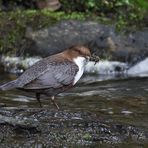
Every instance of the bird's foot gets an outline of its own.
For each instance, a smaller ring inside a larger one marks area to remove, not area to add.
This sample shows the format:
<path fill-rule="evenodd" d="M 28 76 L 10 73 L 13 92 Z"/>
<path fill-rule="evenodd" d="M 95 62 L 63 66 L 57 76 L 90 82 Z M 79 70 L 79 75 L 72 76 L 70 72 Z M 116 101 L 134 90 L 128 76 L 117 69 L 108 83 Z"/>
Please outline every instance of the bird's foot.
<path fill-rule="evenodd" d="M 60 109 L 58 105 L 55 101 L 55 97 L 53 96 L 52 95 L 51 100 L 56 108 L 59 110 Z"/>
<path fill-rule="evenodd" d="M 43 107 L 41 102 L 40 99 L 40 94 L 36 93 L 36 98 L 39 104 L 39 107 L 42 108 Z"/>

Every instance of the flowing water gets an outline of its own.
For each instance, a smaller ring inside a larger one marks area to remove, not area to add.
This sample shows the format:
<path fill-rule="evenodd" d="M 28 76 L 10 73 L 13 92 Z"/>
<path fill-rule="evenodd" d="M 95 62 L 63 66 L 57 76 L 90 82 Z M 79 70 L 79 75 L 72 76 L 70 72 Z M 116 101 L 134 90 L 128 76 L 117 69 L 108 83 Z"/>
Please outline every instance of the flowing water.
<path fill-rule="evenodd" d="M 62 109 L 69 109 L 90 111 L 100 116 L 110 116 L 111 118 L 116 120 L 134 124 L 135 125 L 148 127 L 148 78 L 117 78 L 112 80 L 108 80 L 100 81 L 99 76 L 91 75 L 93 76 L 84 76 L 76 86 L 72 89 L 59 95 L 57 98 L 57 102 Z M 3 103 L 10 107 L 40 107 L 36 100 L 34 94 L 25 92 L 18 90 L 12 90 L 10 91 L 1 91 L 0 93 L 1 103 Z M 55 108 L 51 104 L 50 99 L 45 96 L 41 96 L 41 101 L 45 108 Z M 4 74 L 6 75 L 1 75 L 0 80 L 4 82 L 4 81 L 8 81 L 14 77 L 13 75 L 8 75 Z"/>
<path fill-rule="evenodd" d="M 77 85 L 72 89 L 66 92 L 61 94 L 57 97 L 57 101 L 62 111 L 63 110 L 67 110 L 85 112 L 89 112 L 104 120 L 111 121 L 124 124 L 128 124 L 148 130 L 148 78 L 139 78 L 117 77 L 113 79 L 106 80 L 102 77 L 97 75 L 85 75 Z M 33 94 L 16 90 L 12 90 L 10 91 L 1 91 L 0 94 L 1 103 L 5 103 L 7 107 L 30 108 L 38 108 L 39 106 Z M 44 108 L 52 109 L 55 107 L 51 103 L 49 98 L 42 96 L 41 100 Z M 2 83 L 11 79 L 15 79 L 15 75 L 1 74 L 0 79 Z"/>

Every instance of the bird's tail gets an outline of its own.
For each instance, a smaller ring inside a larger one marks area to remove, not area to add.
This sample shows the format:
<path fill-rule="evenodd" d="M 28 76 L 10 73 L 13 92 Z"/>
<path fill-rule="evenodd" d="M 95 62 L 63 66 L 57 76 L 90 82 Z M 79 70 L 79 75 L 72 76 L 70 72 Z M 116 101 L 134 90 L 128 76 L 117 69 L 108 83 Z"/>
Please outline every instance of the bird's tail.
<path fill-rule="evenodd" d="M 7 83 L 0 86 L 0 90 L 9 90 L 17 87 L 18 83 L 17 85 L 17 80 L 12 80 L 14 81 L 11 81 Z"/>

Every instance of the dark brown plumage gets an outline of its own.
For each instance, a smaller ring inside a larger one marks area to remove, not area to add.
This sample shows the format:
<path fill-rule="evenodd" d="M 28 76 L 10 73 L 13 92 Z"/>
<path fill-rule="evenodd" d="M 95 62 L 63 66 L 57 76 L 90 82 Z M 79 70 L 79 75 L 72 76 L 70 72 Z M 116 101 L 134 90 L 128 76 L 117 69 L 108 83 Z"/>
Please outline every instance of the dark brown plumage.
<path fill-rule="evenodd" d="M 84 69 L 84 65 L 91 56 L 90 49 L 87 48 L 82 46 L 75 46 L 60 53 L 43 59 L 36 63 L 25 71 L 22 75 L 15 80 L 7 83 L 1 86 L 0 87 L 1 90 L 7 90 L 15 88 L 26 91 L 34 92 L 36 93 L 36 97 L 39 102 L 41 107 L 40 97 L 41 93 L 51 97 L 51 99 L 57 108 L 59 109 L 58 105 L 54 102 L 54 96 L 70 88 L 76 83 L 83 73 Z M 80 64 L 82 63 L 83 65 Z"/>

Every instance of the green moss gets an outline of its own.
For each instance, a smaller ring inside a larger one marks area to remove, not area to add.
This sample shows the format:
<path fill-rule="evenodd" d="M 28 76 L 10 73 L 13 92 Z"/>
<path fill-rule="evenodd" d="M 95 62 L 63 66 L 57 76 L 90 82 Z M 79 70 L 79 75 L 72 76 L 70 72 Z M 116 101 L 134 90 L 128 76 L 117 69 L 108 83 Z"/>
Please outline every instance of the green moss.
<path fill-rule="evenodd" d="M 90 141 L 91 139 L 92 141 L 92 137 L 91 134 L 87 133 L 86 132 L 83 136 L 84 140 Z"/>
<path fill-rule="evenodd" d="M 36 30 L 44 28 L 50 26 L 54 25 L 56 23 L 61 20 L 71 20 L 69 19 L 78 20 L 85 20 L 89 19 L 98 21 L 100 20 L 102 21 L 103 19 L 94 15 L 93 16 L 89 13 L 74 12 L 70 13 L 62 12 L 52 12 L 46 9 L 42 9 L 44 10 L 19 10 L 7 12 L 0 12 L 0 37 L 1 35 L 0 44 L 0 53 L 8 54 L 14 54 L 19 50 L 22 48 L 23 40 L 25 40 L 26 29 L 29 28 L 33 29 L 31 30 Z M 106 22 L 108 21 L 107 19 L 102 22 Z"/>
<path fill-rule="evenodd" d="M 94 20 L 102 23 L 109 24 L 115 22 L 116 24 L 116 28 L 119 30 L 126 27 L 131 26 L 134 24 L 139 26 L 139 20 L 142 20 L 143 16 L 142 14 L 141 16 L 141 9 L 135 9 L 135 14 L 129 12 L 130 15 L 122 15 L 123 11 L 119 12 L 118 10 L 118 14 L 116 18 L 107 17 L 104 13 L 100 13 L 100 15 L 93 13 L 89 11 L 84 13 L 85 12 L 78 12 L 74 11 L 68 12 L 61 11 L 63 12 L 57 11 L 59 12 L 52 12 L 47 9 L 39 10 L 22 10 L 18 9 L 18 10 L 6 12 L 0 12 L 0 53 L 9 54 L 14 54 L 19 50 L 21 50 L 23 44 L 25 39 L 26 29 L 31 28 L 32 30 L 36 30 L 48 27 L 53 25 L 59 21 L 62 20 L 70 20 L 70 19 L 83 21 L 84 20 Z"/>
<path fill-rule="evenodd" d="M 58 21 L 65 19 L 76 19 L 83 20 L 85 19 L 87 15 L 85 15 L 82 13 L 77 13 L 67 14 L 64 12 L 52 12 L 48 10 L 26 10 L 20 11 L 22 10 L 15 10 L 17 11 L 4 12 L 0 12 L 0 37 L 1 35 L 0 44 L 0 52 L 3 53 L 15 53 L 20 47 L 22 43 L 23 39 L 25 39 L 25 35 L 27 27 L 32 29 L 35 30 L 47 27 L 48 26 L 50 26 L 54 24 Z"/>
<path fill-rule="evenodd" d="M 73 0 L 71 2 L 71 4 L 69 4 L 69 0 L 60 0 L 61 3 L 63 7 L 63 11 L 68 12 L 79 12 L 90 13 L 97 16 L 97 17 L 100 16 L 100 19 L 109 18 L 113 20 L 116 24 L 116 29 L 119 30 L 124 29 L 130 26 L 131 27 L 132 25 L 133 28 L 146 26 L 145 25 L 144 23 L 144 16 L 147 16 L 148 10 L 148 1 L 146 0 L 100 0 L 99 2 L 95 0 L 83 0 L 79 1 Z"/>

